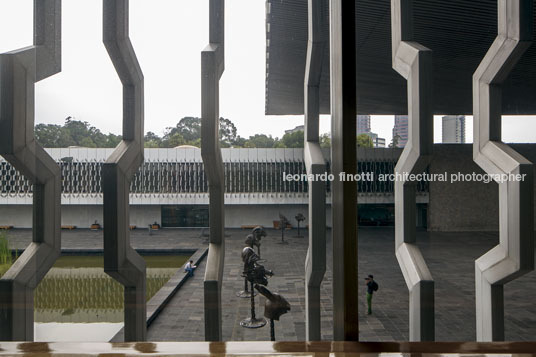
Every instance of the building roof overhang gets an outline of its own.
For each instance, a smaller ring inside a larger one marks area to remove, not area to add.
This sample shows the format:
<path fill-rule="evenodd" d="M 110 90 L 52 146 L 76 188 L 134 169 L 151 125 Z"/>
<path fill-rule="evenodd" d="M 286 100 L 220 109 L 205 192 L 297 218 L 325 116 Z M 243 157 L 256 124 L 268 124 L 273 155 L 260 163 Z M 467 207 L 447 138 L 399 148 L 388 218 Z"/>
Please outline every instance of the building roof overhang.
<path fill-rule="evenodd" d="M 415 23 L 414 28 L 416 40 L 433 51 L 434 71 L 434 113 L 439 114 L 472 114 L 472 75 L 494 40 L 497 32 L 497 0 L 414 0 Z M 356 0 L 357 101 L 359 114 L 407 114 L 406 81 L 391 68 L 390 0 Z M 304 79 L 307 41 L 307 0 L 267 0 L 266 29 L 267 40 L 266 87 L 266 114 L 271 115 L 303 114 Z M 503 85 L 503 114 L 536 114 L 536 45 L 532 45 L 523 56 Z M 329 72 L 329 47 L 324 53 L 324 64 L 321 77 L 320 96 L 321 113 L 326 114 L 330 113 Z M 318 0 L 328 9 L 328 0 Z M 325 26 L 329 26 L 326 12 Z"/>

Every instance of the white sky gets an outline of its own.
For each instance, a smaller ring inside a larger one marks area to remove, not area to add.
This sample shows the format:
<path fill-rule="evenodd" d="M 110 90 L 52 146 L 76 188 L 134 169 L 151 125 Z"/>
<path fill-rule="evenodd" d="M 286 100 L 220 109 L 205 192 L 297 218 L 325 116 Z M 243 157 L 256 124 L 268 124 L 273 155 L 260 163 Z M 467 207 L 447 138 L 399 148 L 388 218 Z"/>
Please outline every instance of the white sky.
<path fill-rule="evenodd" d="M 173 126 L 184 116 L 200 116 L 200 51 L 208 44 L 208 0 L 132 0 L 130 4 L 130 35 L 145 77 L 145 130 L 162 135 L 166 127 Z M 36 123 L 51 123 L 62 124 L 68 115 L 88 122 L 105 132 L 121 133 L 121 85 L 102 43 L 102 0 L 63 0 L 62 33 L 63 67 L 61 73 L 36 84 Z M 285 130 L 303 124 L 303 116 L 264 116 L 265 82 L 265 0 L 227 0 L 226 5 L 226 68 L 220 84 L 220 115 L 232 120 L 238 128 L 238 134 L 244 137 L 260 133 L 281 137 Z M 33 0 L 0 0 L 0 53 L 32 45 L 32 26 Z M 503 140 L 507 142 L 536 142 L 536 117 L 508 117 L 503 120 Z M 392 116 L 372 116 L 372 130 L 390 142 L 394 120 Z M 441 119 L 435 117 L 435 142 L 441 142 Z M 322 116 L 321 132 L 330 132 L 329 116 Z M 466 132 L 467 139 L 472 142 L 472 120 L 467 120 Z"/>

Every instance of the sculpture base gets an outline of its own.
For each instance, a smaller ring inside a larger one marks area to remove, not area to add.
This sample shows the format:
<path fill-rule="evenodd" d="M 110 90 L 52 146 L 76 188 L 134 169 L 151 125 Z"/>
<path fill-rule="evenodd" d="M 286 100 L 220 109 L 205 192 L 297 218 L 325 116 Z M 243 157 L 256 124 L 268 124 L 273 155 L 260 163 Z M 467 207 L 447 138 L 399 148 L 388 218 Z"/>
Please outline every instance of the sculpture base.
<path fill-rule="evenodd" d="M 252 319 L 251 317 L 245 319 L 240 322 L 240 326 L 244 327 L 245 328 L 260 328 L 266 325 L 267 321 L 263 318 L 257 319 Z"/>
<path fill-rule="evenodd" d="M 242 290 L 236 293 L 236 296 L 240 298 L 250 298 L 251 296 L 251 292 Z M 258 293 L 254 293 L 254 296 L 258 295 L 256 294 Z"/>

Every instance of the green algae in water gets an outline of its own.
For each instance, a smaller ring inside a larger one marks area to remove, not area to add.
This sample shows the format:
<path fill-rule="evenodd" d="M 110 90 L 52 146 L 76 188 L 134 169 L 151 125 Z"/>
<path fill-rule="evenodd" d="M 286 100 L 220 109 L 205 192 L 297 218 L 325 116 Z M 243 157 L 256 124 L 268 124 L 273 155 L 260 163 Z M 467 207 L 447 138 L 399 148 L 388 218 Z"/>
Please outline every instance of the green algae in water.
<path fill-rule="evenodd" d="M 34 294 L 35 316 L 35 322 L 69 322 L 78 323 L 101 322 L 123 322 L 123 286 L 103 272 L 103 256 L 62 256 L 38 286 Z M 147 301 L 151 298 L 188 259 L 189 255 L 151 255 L 144 256 L 147 266 Z"/>

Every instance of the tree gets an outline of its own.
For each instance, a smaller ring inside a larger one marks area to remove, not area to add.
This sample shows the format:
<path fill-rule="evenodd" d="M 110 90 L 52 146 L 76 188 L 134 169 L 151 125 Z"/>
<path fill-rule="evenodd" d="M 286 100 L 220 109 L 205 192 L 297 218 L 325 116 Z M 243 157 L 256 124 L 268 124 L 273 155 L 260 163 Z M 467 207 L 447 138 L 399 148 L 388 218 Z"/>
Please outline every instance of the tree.
<path fill-rule="evenodd" d="M 167 128 L 167 131 L 163 138 L 167 136 L 171 136 L 177 133 L 181 134 L 181 135 L 186 142 L 193 141 L 201 137 L 201 118 L 193 117 L 183 117 L 177 124 L 174 128 Z"/>
<path fill-rule="evenodd" d="M 235 141 L 232 146 L 235 147 L 246 147 L 247 139 L 242 137 L 238 135 Z"/>
<path fill-rule="evenodd" d="M 162 146 L 162 140 L 159 136 L 152 132 L 147 132 L 144 138 L 144 147 L 149 148 L 158 148 Z"/>
<path fill-rule="evenodd" d="M 394 135 L 390 144 L 389 143 L 389 148 L 397 148 L 399 143 L 399 140 L 402 138 L 398 135 Z"/>
<path fill-rule="evenodd" d="M 237 135 L 237 129 L 231 120 L 220 117 L 219 122 L 219 127 L 220 143 L 222 147 L 230 147 L 236 143 Z"/>
<path fill-rule="evenodd" d="M 179 121 L 175 127 L 168 127 L 164 136 L 162 139 L 162 147 L 173 147 L 179 145 L 189 145 L 200 146 L 202 119 L 197 117 L 184 117 Z M 220 126 L 219 130 L 220 140 L 220 145 L 223 147 L 230 147 L 237 144 L 237 129 L 230 119 L 220 118 L 219 121 Z"/>
<path fill-rule="evenodd" d="M 115 148 L 122 140 L 122 135 L 116 135 L 112 133 L 109 133 L 107 136 L 106 147 Z"/>
<path fill-rule="evenodd" d="M 75 145 L 75 143 L 70 137 L 67 132 L 63 130 L 63 127 L 59 125 L 49 124 L 37 124 L 34 130 L 36 139 L 42 146 L 47 148 L 64 147 Z"/>
<path fill-rule="evenodd" d="M 250 148 L 273 148 L 276 142 L 276 140 L 270 135 L 268 136 L 264 134 L 255 134 L 254 136 L 250 136 L 248 140 L 246 142 L 244 146 Z"/>
<path fill-rule="evenodd" d="M 178 132 L 175 132 L 171 135 L 165 135 L 162 141 L 162 147 L 171 148 L 179 146 L 188 144 L 182 135 Z"/>
<path fill-rule="evenodd" d="M 87 122 L 78 121 L 71 116 L 67 117 L 63 126 L 52 124 L 38 124 L 34 130 L 37 141 L 44 147 L 50 148 L 76 146 L 91 147 L 116 147 L 121 140 L 121 136 L 112 134 L 105 135 L 98 129 L 92 126 Z"/>
<path fill-rule="evenodd" d="M 304 146 L 304 132 L 303 130 L 299 130 L 291 133 L 286 133 L 281 139 L 279 144 L 282 144 L 280 145 L 276 145 L 276 147 L 297 148 L 303 148 Z"/>
<path fill-rule="evenodd" d="M 372 138 L 369 135 L 365 134 L 361 134 L 357 136 L 357 146 L 360 147 L 367 147 L 371 148 L 374 146 Z"/>
<path fill-rule="evenodd" d="M 331 147 L 331 138 L 329 133 L 325 133 L 320 136 L 320 146 L 323 148 L 327 148 Z"/>

